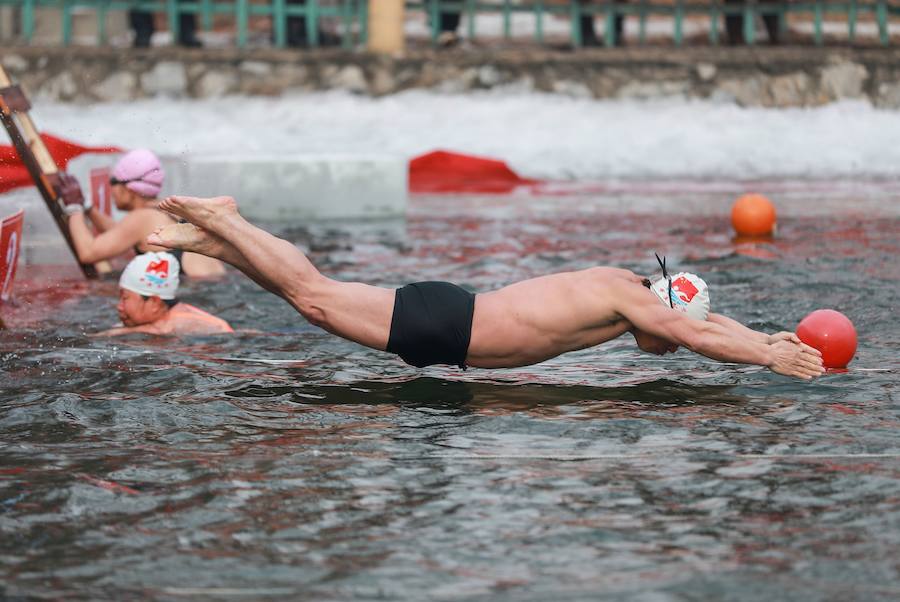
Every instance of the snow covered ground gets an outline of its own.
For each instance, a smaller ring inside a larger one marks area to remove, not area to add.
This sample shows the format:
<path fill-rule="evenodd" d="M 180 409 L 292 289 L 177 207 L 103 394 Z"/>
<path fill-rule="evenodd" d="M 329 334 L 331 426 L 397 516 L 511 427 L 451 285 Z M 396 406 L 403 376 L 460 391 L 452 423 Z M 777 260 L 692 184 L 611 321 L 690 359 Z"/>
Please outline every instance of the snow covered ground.
<path fill-rule="evenodd" d="M 748 109 L 728 103 L 674 99 L 662 101 L 602 101 L 511 89 L 460 95 L 419 90 L 376 99 L 339 92 L 301 94 L 274 99 L 237 97 L 200 101 L 161 99 L 85 106 L 40 103 L 31 111 L 40 129 L 89 145 L 113 144 L 129 148 L 145 146 L 165 154 L 205 155 L 271 153 L 385 153 L 409 158 L 438 148 L 504 159 L 524 176 L 557 180 L 584 181 L 679 178 L 724 180 L 798 178 L 803 179 L 880 178 L 900 175 L 900 112 L 876 109 L 864 102 L 843 102 L 812 109 Z"/>

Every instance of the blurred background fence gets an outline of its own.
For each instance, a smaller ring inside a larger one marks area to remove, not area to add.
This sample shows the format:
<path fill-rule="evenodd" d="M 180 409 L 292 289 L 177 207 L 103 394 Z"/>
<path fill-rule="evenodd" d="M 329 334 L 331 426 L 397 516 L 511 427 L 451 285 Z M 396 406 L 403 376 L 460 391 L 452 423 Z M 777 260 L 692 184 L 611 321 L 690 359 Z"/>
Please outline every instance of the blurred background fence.
<path fill-rule="evenodd" d="M 582 46 L 662 43 L 678 46 L 687 43 L 752 45 L 764 41 L 786 41 L 821 45 L 838 44 L 891 45 L 891 20 L 900 17 L 900 0 L 552 0 L 421 0 L 405 2 L 407 37 L 418 36 L 435 45 L 453 45 L 461 39 L 491 43 L 500 40 L 517 40 L 540 45 L 563 44 L 578 48 Z M 242 48 L 253 45 L 318 47 L 324 45 L 351 48 L 367 45 L 370 9 L 374 0 L 0 0 L 3 41 L 30 44 L 69 44 L 124 45 L 130 10 L 154 14 L 158 29 L 167 29 L 171 40 L 178 40 L 186 17 L 193 20 L 200 31 L 218 34 L 222 45 Z M 48 25 L 39 28 L 42 18 Z"/>

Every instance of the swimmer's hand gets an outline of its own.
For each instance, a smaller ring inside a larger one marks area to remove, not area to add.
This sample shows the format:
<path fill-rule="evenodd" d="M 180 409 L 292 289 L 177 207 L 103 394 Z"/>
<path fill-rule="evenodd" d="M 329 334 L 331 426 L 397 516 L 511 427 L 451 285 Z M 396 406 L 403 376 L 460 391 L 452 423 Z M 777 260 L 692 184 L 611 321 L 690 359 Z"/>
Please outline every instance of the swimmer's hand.
<path fill-rule="evenodd" d="M 821 353 L 817 350 L 802 343 L 785 338 L 770 345 L 772 356 L 768 368 L 774 372 L 780 374 L 809 380 L 824 373 L 825 369 L 822 364 Z"/>
<path fill-rule="evenodd" d="M 796 333 L 786 331 L 782 331 L 774 334 L 768 335 L 767 344 L 772 345 L 780 341 L 785 340 L 799 344 L 802 343 Z"/>
<path fill-rule="evenodd" d="M 785 340 L 800 345 L 803 349 L 805 351 L 821 358 L 821 352 L 815 348 L 803 343 L 799 337 L 793 332 L 783 331 L 775 334 L 769 335 L 768 342 L 769 345 L 773 345 L 778 342 Z"/>

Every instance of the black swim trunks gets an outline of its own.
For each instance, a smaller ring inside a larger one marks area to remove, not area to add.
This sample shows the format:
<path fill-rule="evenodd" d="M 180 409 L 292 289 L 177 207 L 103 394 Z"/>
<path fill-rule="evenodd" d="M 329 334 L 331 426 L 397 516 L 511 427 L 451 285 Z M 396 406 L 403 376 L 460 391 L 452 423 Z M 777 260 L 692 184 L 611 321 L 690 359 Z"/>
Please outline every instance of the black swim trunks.
<path fill-rule="evenodd" d="M 465 360 L 470 342 L 475 300 L 475 295 L 455 285 L 445 282 L 418 282 L 397 289 L 396 293 L 387 351 L 398 355 L 407 363 L 418 368 L 436 364 L 452 364 L 465 369 Z"/>

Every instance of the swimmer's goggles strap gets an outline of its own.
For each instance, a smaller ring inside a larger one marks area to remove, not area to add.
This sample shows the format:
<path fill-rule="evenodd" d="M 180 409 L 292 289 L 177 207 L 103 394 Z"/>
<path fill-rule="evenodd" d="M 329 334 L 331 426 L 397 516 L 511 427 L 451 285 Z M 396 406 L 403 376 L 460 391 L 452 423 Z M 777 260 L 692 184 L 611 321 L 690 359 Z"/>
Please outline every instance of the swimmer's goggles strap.
<path fill-rule="evenodd" d="M 665 256 L 661 259 L 657 253 L 654 253 L 657 260 L 662 269 L 663 277 L 667 279 L 668 285 L 668 297 L 670 304 L 670 308 L 674 309 L 674 305 L 672 299 L 672 281 L 671 277 L 668 273 L 666 265 L 666 260 Z"/>
<path fill-rule="evenodd" d="M 125 185 L 134 182 L 143 181 L 145 177 L 156 171 L 160 170 L 158 167 L 154 167 L 137 178 L 133 178 L 124 180 L 120 180 L 112 175 L 110 178 L 110 185 Z"/>

